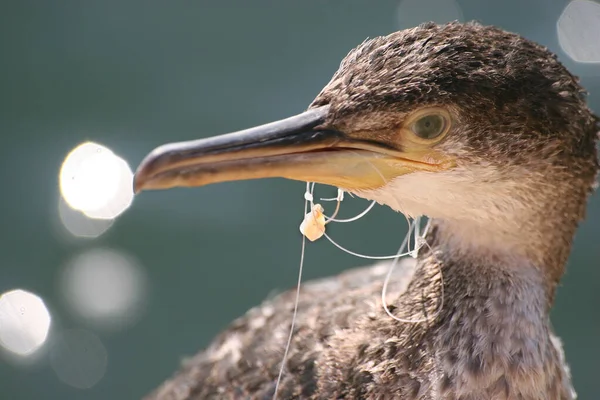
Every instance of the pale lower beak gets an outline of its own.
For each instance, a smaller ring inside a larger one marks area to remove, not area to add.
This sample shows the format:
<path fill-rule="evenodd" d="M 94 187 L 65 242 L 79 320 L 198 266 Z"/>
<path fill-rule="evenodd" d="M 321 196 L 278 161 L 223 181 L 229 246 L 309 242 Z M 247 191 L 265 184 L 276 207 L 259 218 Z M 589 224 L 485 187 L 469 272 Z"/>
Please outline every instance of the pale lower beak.
<path fill-rule="evenodd" d="M 142 161 L 135 175 L 134 190 L 165 189 L 180 186 L 200 186 L 218 182 L 275 177 L 333 185 L 350 191 L 379 188 L 398 176 L 417 170 L 439 170 L 439 165 L 424 162 L 420 154 L 408 154 L 373 141 L 354 139 L 341 132 L 321 127 L 325 122 L 330 106 L 323 106 L 283 120 L 237 132 L 204 139 L 163 145 L 155 149 Z"/>

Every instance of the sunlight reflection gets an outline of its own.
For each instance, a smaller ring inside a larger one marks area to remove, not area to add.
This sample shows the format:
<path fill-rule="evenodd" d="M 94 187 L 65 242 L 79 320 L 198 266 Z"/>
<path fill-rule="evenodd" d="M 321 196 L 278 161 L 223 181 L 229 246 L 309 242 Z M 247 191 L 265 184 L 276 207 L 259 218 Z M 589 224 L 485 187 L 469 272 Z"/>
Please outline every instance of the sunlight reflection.
<path fill-rule="evenodd" d="M 142 268 L 132 257 L 122 252 L 108 249 L 92 249 L 77 256 L 63 269 L 60 283 L 62 292 L 68 305 L 76 314 L 92 323 L 98 327 L 110 329 L 121 329 L 134 323 L 139 319 L 143 308 L 146 292 L 146 277 Z"/>
<path fill-rule="evenodd" d="M 80 211 L 90 218 L 105 219 L 114 219 L 131 205 L 133 198 L 133 191 L 132 186 L 133 174 L 127 162 L 113 153 L 110 149 L 95 143 L 87 142 L 78 146 L 69 153 L 63 162 L 60 172 L 59 179 L 61 194 L 69 206 Z"/>
<path fill-rule="evenodd" d="M 52 367 L 60 380 L 69 385 L 81 389 L 87 389 L 92 387 L 100 381 L 106 372 L 107 362 L 107 352 L 104 346 L 98 337 L 90 332 L 83 330 L 69 330 L 61 333 L 52 347 L 50 355 L 50 362 Z"/>
<path fill-rule="evenodd" d="M 402 29 L 409 28 L 425 22 L 446 23 L 456 20 L 463 21 L 463 13 L 458 3 L 453 0 L 401 0 L 397 9 L 397 16 L 398 26 Z"/>
<path fill-rule="evenodd" d="M 600 63 L 600 3 L 586 0 L 573 0 L 565 8 L 557 22 L 557 28 L 559 43 L 563 50 L 575 61 L 583 63 Z"/>
<path fill-rule="evenodd" d="M 80 211 L 72 209 L 61 196 L 58 206 L 58 213 L 63 226 L 73 235 L 78 237 L 93 238 L 97 238 L 109 229 L 115 220 L 109 219 L 96 219 L 90 218 Z"/>
<path fill-rule="evenodd" d="M 11 352 L 24 356 L 33 353 L 43 345 L 47 338 L 51 322 L 51 317 L 42 299 L 38 296 L 34 294 L 20 289 L 16 289 L 5 293 L 0 296 L 0 345 Z"/>

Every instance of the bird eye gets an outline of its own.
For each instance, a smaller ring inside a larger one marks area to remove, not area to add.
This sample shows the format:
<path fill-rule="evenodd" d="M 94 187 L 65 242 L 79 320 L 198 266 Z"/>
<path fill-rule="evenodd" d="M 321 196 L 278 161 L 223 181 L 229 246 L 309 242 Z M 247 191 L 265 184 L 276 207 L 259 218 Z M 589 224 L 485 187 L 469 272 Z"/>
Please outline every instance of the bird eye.
<path fill-rule="evenodd" d="M 412 124 L 411 128 L 415 135 L 422 139 L 433 139 L 437 137 L 442 134 L 445 130 L 447 124 L 445 117 L 439 114 L 430 114 L 422 117 L 417 120 Z"/>

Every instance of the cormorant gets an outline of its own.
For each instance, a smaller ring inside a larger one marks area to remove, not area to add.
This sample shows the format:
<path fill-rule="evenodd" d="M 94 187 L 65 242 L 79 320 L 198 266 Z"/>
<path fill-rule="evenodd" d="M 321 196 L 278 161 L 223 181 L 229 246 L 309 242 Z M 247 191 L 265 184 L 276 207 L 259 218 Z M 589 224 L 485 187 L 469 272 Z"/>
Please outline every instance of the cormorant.
<path fill-rule="evenodd" d="M 401 271 L 394 276 L 388 298 L 394 315 L 408 319 L 430 316 L 424 323 L 402 323 L 387 316 L 381 305 L 382 265 L 361 269 L 303 286 L 295 332 L 278 395 L 280 399 L 563 400 L 576 398 L 560 341 L 553 333 L 549 314 L 578 223 L 584 218 L 588 196 L 593 192 L 599 167 L 596 148 L 600 121 L 586 105 L 585 94 L 577 79 L 545 48 L 522 37 L 493 27 L 457 22 L 441 25 L 430 23 L 366 41 L 346 55 L 337 72 L 304 113 L 277 122 L 226 135 L 158 147 L 143 160 L 135 176 L 135 191 L 199 185 L 232 180 L 278 177 L 333 185 L 364 198 L 375 200 L 409 216 L 430 216 L 432 225 L 425 239 L 431 247 L 420 250 L 413 275 Z M 247 312 L 152 395 L 151 399 L 271 399 L 291 322 L 294 293 L 287 292 Z"/>

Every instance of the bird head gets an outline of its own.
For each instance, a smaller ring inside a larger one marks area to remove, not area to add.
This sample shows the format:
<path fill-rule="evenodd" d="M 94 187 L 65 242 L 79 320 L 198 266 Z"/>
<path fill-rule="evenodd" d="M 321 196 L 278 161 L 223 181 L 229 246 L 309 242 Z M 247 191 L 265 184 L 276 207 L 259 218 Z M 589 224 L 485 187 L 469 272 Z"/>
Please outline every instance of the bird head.
<path fill-rule="evenodd" d="M 135 191 L 183 186 L 199 186 L 222 181 L 276 177 L 333 185 L 368 199 L 372 199 L 411 216 L 423 215 L 473 227 L 494 226 L 496 230 L 509 232 L 540 221 L 551 209 L 579 220 L 583 215 L 587 196 L 593 188 L 598 167 L 595 145 L 599 122 L 586 105 L 584 93 L 578 82 L 548 50 L 515 34 L 476 24 L 451 23 L 444 25 L 428 24 L 365 41 L 348 54 L 333 77 L 305 112 L 290 118 L 242 131 L 209 138 L 160 146 L 148 155 L 136 171 Z"/>

